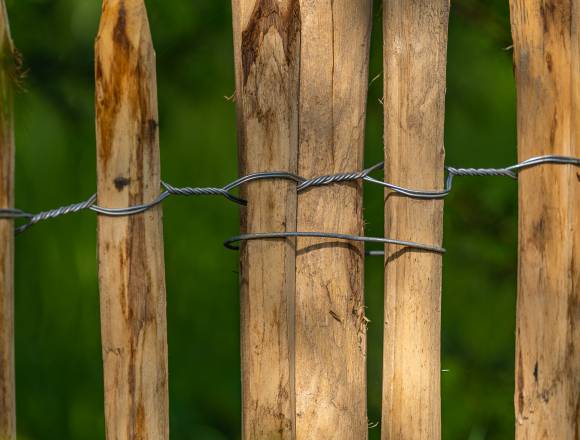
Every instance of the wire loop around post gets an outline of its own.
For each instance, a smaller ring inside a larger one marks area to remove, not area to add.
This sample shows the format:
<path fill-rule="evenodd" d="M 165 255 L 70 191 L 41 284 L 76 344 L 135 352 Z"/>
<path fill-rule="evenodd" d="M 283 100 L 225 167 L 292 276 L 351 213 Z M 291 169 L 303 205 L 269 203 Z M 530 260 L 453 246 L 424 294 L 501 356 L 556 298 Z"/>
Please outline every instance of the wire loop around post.
<path fill-rule="evenodd" d="M 0 209 L 0 219 L 10 219 L 31 218 L 32 214 L 27 213 L 18 209 L 15 209 L 4 208 Z"/>
<path fill-rule="evenodd" d="M 306 232 L 277 232 L 275 233 L 262 233 L 244 234 L 230 238 L 224 242 L 224 246 L 229 249 L 238 250 L 240 247 L 234 244 L 243 241 L 300 237 L 322 238 L 361 242 L 376 243 L 394 245 L 442 254 L 446 252 L 444 248 L 437 246 L 427 245 L 408 241 L 404 241 L 380 237 L 370 237 L 336 233 Z M 382 251 L 373 251 L 368 255 L 383 255 Z"/>

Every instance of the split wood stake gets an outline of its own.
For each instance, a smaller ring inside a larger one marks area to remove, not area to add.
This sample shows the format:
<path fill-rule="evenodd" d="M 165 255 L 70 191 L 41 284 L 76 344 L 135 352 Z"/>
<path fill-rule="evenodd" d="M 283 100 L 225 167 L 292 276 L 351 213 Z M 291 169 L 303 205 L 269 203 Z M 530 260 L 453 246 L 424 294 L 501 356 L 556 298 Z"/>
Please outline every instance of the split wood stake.
<path fill-rule="evenodd" d="M 298 117 L 297 119 L 300 35 L 298 2 L 294 0 L 232 0 L 235 55 L 240 173 L 244 175 L 252 172 L 276 170 L 297 173 L 297 161 Z M 275 438 L 288 439 L 294 438 L 293 318 L 295 285 L 295 252 L 294 240 L 262 240 L 241 244 L 241 321 L 243 436 L 247 439 Z M 296 183 L 278 180 L 249 183 L 243 189 L 243 197 L 249 201 L 242 213 L 242 231 L 246 233 L 296 231 Z"/>
<path fill-rule="evenodd" d="M 580 437 L 580 172 L 574 166 L 543 166 L 522 171 L 519 175 L 519 258 L 516 333 L 516 376 L 515 381 L 516 439 L 538 438 L 571 439 Z M 519 161 L 547 153 L 580 157 L 580 1 L 510 0 L 517 91 L 518 151 Z"/>
<path fill-rule="evenodd" d="M 366 439 L 368 430 L 366 392 L 366 321 L 364 305 L 364 245 L 320 239 L 299 238 L 297 242 L 296 279 L 296 427 L 297 439 Z M 323 2 L 301 1 L 301 36 L 299 174 L 307 178 L 362 169 L 364 158 L 364 139 L 372 10 L 372 0 L 336 0 Z M 314 188 L 298 195 L 297 230 L 309 232 L 334 232 L 363 235 L 362 200 L 361 182 Z"/>
<path fill-rule="evenodd" d="M 161 206 L 135 216 L 114 218 L 105 216 L 98 217 L 98 243 L 102 346 L 104 371 L 106 434 L 108 439 L 167 439 L 169 435 L 168 412 L 166 301 Z M 143 0 L 105 0 L 96 45 L 96 88 L 98 204 L 105 207 L 118 208 L 149 202 L 159 195 L 160 173 L 155 56 L 145 6 Z"/>
<path fill-rule="evenodd" d="M 444 174 L 444 115 L 446 80 L 447 31 L 449 7 L 449 0 L 416 1 L 384 0 L 384 50 L 385 180 L 407 187 L 431 189 L 441 188 Z M 440 348 L 442 255 L 392 246 L 385 246 L 385 309 L 383 383 L 382 438 L 387 440 L 404 439 L 439 439 L 441 435 L 440 372 Z M 387 190 L 385 201 L 385 233 L 387 237 L 437 245 L 442 243 L 443 202 L 415 200 L 402 197 Z"/>
<path fill-rule="evenodd" d="M 13 220 L 0 220 L 0 440 L 12 440 L 16 438 L 15 377 L 14 358 L 14 227 Z M 7 13 L 4 0 L 0 0 L 0 208 L 14 208 L 14 141 L 13 118 L 13 85 L 16 80 L 17 68 L 14 48 L 12 43 Z"/>

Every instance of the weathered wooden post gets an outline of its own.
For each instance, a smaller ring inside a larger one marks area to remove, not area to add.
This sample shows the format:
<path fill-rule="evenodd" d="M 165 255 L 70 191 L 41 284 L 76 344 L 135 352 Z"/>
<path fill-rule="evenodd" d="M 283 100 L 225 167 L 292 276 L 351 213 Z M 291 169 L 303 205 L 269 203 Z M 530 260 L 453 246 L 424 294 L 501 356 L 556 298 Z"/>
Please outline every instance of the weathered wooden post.
<path fill-rule="evenodd" d="M 571 439 L 580 437 L 580 173 L 576 167 L 545 165 L 522 171 L 519 176 L 519 257 L 516 335 L 516 376 L 515 381 L 516 439 L 538 438 Z M 553 1 L 529 0 L 510 0 L 517 88 L 518 154 L 520 160 L 546 154 L 580 156 L 580 2 L 576 0 Z"/>
<path fill-rule="evenodd" d="M 278 170 L 296 173 L 297 167 L 300 19 L 297 1 L 291 0 L 232 0 L 235 53 L 240 173 L 244 175 L 252 172 Z M 263 240 L 241 244 L 241 322 L 243 438 L 294 438 L 294 370 L 293 324 L 295 281 L 295 244 L 293 239 L 268 241 Z M 279 180 L 254 182 L 243 187 L 243 197 L 249 201 L 242 213 L 242 233 L 295 231 L 296 223 L 296 183 Z"/>
<path fill-rule="evenodd" d="M 442 188 L 444 169 L 444 121 L 447 32 L 449 0 L 425 0 L 406 2 L 395 0 L 384 0 L 384 56 L 385 180 L 407 187 L 428 190 Z M 440 392 L 440 316 L 442 264 L 442 255 L 392 246 L 385 246 L 385 314 L 383 380 L 382 439 L 437 439 L 441 437 Z M 412 200 L 386 190 L 385 203 L 385 233 L 387 237 L 438 245 L 442 242 L 443 201 Z"/>
<path fill-rule="evenodd" d="M 0 440 L 11 440 L 16 438 L 14 348 L 14 229 L 13 220 L 7 219 L 0 219 Z M 7 13 L 4 0 L 0 0 L 0 208 L 14 208 L 14 142 L 13 119 L 13 84 L 15 80 L 16 68 L 15 52 L 11 38 Z"/>
<path fill-rule="evenodd" d="M 243 245 L 241 258 L 243 422 L 243 434 L 247 438 L 365 438 L 367 434 L 366 401 L 366 326 L 363 304 L 363 248 L 358 245 L 306 239 L 287 240 L 249 242 Z M 328 173 L 352 171 L 362 168 L 369 43 L 371 19 L 371 0 L 322 2 L 290 0 L 233 0 L 237 99 L 241 174 L 271 170 L 297 172 L 307 177 Z M 362 192 L 359 184 L 310 189 L 296 199 L 296 183 L 283 181 L 262 181 L 249 184 L 243 190 L 249 205 L 242 214 L 242 232 L 320 231 L 362 234 Z"/>
<path fill-rule="evenodd" d="M 366 394 L 366 322 L 364 304 L 364 247 L 359 244 L 317 239 L 302 238 L 297 240 L 296 274 L 296 411 L 297 439 L 365 439 L 368 429 Z M 368 68 L 372 10 L 372 0 L 301 1 L 301 24 L 299 170 L 301 176 L 309 178 L 321 175 L 355 171 L 363 168 L 364 137 L 368 80 Z M 309 189 L 298 196 L 297 229 L 303 232 L 335 232 L 363 236 L 362 183 L 358 182 Z"/>
<path fill-rule="evenodd" d="M 106 433 L 108 439 L 167 439 L 169 435 L 168 410 L 166 303 L 161 206 L 130 217 L 115 218 L 99 215 L 98 229 L 99 283 L 100 287 L 102 346 L 104 369 Z M 157 96 L 155 58 L 145 6 L 143 0 L 104 0 L 102 16 L 96 43 L 96 87 L 98 204 L 110 208 L 120 208 L 152 201 L 160 192 L 160 178 Z"/>

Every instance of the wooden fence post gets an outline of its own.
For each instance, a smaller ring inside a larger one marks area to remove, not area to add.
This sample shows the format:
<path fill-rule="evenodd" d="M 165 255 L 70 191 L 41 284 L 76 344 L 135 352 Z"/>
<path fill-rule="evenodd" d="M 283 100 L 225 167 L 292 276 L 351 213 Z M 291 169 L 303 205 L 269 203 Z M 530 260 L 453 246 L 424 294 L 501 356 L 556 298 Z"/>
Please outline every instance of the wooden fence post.
<path fill-rule="evenodd" d="M 166 316 L 166 301 L 161 206 L 142 214 L 117 218 L 98 216 L 99 283 L 100 287 L 102 347 L 104 371 L 106 434 L 108 439 L 167 439 L 169 435 Z M 105 207 L 117 208 L 140 204 L 157 198 L 160 190 L 160 175 L 155 57 L 145 6 L 143 0 L 104 0 L 102 17 L 96 43 L 96 88 L 98 204 Z"/>
<path fill-rule="evenodd" d="M 364 245 L 320 239 L 300 238 L 297 242 L 296 273 L 296 409 L 297 439 L 366 439 L 368 430 L 366 387 L 366 321 L 364 305 Z M 363 168 L 365 123 L 368 81 L 369 50 L 372 13 L 372 0 L 301 1 L 301 36 L 299 132 L 299 174 L 306 178 L 327 174 L 356 171 Z M 362 184 L 358 182 L 309 189 L 298 196 L 297 229 L 304 232 L 335 232 L 363 236 Z"/>
<path fill-rule="evenodd" d="M 398 0 L 384 0 L 384 52 L 385 180 L 406 187 L 421 189 L 438 189 L 443 185 L 444 162 L 444 120 L 446 59 L 449 0 L 426 0 L 406 2 Z M 440 319 L 442 255 L 416 250 L 385 246 L 385 307 L 382 428 L 382 439 L 439 439 L 441 435 L 440 372 Z M 414 200 L 386 191 L 385 200 L 385 233 L 387 237 L 437 245 L 442 243 L 443 201 Z"/>
<path fill-rule="evenodd" d="M 246 438 L 365 438 L 367 434 L 366 401 L 366 326 L 363 304 L 363 247 L 358 245 L 314 240 L 298 239 L 298 257 L 292 241 L 259 241 L 243 244 L 241 257 L 243 408 L 243 432 Z M 320 3 L 292 0 L 278 2 L 271 0 L 234 0 L 233 4 L 241 174 L 271 170 L 299 171 L 304 177 L 362 169 L 371 13 L 371 0 L 356 2 L 344 0 Z M 361 234 L 363 229 L 361 184 L 355 184 L 313 189 L 296 198 L 296 184 L 282 181 L 262 181 L 247 185 L 243 193 L 249 204 L 242 216 L 243 232 L 322 231 Z"/>
<path fill-rule="evenodd" d="M 235 53 L 240 174 L 262 171 L 297 171 L 298 109 L 298 78 L 300 39 L 300 20 L 297 0 L 232 0 Z M 294 439 L 293 317 L 295 285 L 295 241 L 288 239 L 242 243 L 241 254 L 241 323 L 243 435 L 246 439 L 273 438 Z M 242 231 L 248 233 L 294 231 L 296 226 L 296 183 L 278 180 L 253 182 L 242 188 L 242 195 L 249 203 L 242 213 Z"/>
<path fill-rule="evenodd" d="M 516 336 L 516 376 L 515 381 L 516 439 L 538 438 L 567 439 L 580 438 L 580 173 L 576 167 L 546 165 L 522 171 L 519 177 L 519 258 Z M 580 0 L 566 0 L 558 2 L 535 0 L 510 0 L 517 91 L 518 127 L 518 154 L 520 161 L 546 153 L 580 157 Z"/>
<path fill-rule="evenodd" d="M 11 440 L 16 438 L 14 347 L 14 227 L 13 220 L 5 219 L 0 221 L 0 440 Z M 16 79 L 16 64 L 15 53 L 11 38 L 7 13 L 4 0 L 0 0 L 0 208 L 14 208 L 14 143 L 13 120 L 13 84 Z"/>

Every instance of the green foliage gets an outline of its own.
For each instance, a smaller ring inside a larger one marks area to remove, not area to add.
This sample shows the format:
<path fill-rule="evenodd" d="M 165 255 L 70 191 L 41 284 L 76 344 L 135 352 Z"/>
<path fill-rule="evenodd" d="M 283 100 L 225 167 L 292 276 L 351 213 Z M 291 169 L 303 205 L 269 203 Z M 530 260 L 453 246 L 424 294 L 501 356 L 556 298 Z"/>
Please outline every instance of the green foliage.
<path fill-rule="evenodd" d="M 442 346 L 444 439 L 500 439 L 513 437 L 513 410 L 512 406 L 516 259 L 516 185 L 507 178 L 457 178 L 455 192 L 446 202 L 445 243 Z M 38 225 L 17 239 L 16 311 L 17 374 L 19 431 L 23 439 L 104 439 L 98 293 L 96 276 L 95 215 L 84 213 Z M 238 256 L 222 248 L 222 240 L 238 231 L 238 209 L 221 199 L 171 199 L 164 207 L 168 304 L 171 428 L 174 439 L 234 439 L 239 437 L 240 411 Z M 96 0 L 8 0 L 13 38 L 24 57 L 27 79 L 16 97 L 17 205 L 26 210 L 37 210 L 84 199 L 95 190 L 95 149 L 93 83 L 93 41 L 101 8 Z M 225 98 L 235 92 L 230 2 L 167 0 L 148 4 L 158 63 L 161 149 L 163 178 L 177 185 L 214 185 L 230 181 L 237 173 L 235 105 Z M 447 163 L 458 166 L 501 166 L 515 161 L 515 94 L 511 63 L 508 5 L 506 1 L 458 0 L 453 2 L 450 29 L 446 133 Z M 366 272 L 369 325 L 369 422 L 380 420 L 382 319 L 382 262 L 369 259 Z M 382 78 L 370 84 L 367 138 L 367 165 L 382 158 Z M 365 213 L 368 235 L 382 234 L 382 190 L 366 187 Z M 370 77 L 381 74 L 381 6 L 376 5 Z M 372 438 L 378 438 L 379 427 L 370 430 Z"/>

